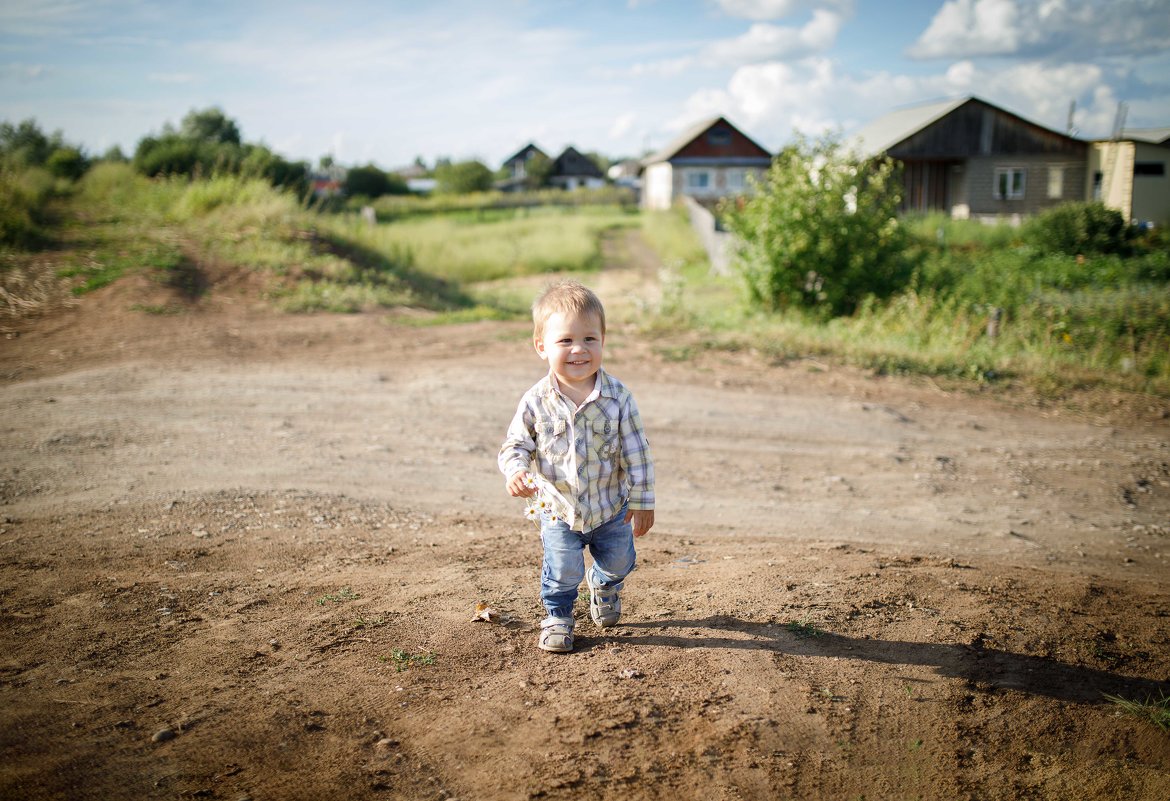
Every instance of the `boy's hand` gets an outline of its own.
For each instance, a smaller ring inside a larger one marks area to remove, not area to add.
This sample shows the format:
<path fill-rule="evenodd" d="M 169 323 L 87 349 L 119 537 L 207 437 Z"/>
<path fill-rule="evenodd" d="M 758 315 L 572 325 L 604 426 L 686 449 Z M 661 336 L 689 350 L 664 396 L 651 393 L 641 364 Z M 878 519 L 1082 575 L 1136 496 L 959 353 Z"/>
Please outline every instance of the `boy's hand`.
<path fill-rule="evenodd" d="M 654 510 L 627 510 L 625 517 L 625 522 L 629 523 L 633 520 L 633 533 L 635 537 L 640 537 L 647 533 L 654 524 Z"/>
<path fill-rule="evenodd" d="M 509 494 L 513 497 L 532 497 L 538 493 L 535 486 L 525 483 L 528 473 L 522 470 L 514 474 L 506 483 L 506 487 Z"/>

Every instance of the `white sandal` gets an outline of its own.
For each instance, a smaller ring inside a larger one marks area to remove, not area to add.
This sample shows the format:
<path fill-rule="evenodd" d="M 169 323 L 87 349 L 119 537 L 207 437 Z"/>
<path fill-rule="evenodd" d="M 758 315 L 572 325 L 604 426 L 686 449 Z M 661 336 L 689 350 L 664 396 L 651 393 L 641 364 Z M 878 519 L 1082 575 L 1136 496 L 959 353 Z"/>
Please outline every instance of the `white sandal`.
<path fill-rule="evenodd" d="M 594 570 L 588 570 L 586 579 L 590 594 L 590 614 L 593 621 L 598 627 L 605 628 L 617 625 L 621 615 L 621 602 L 618 590 L 611 587 L 604 588 L 594 584 Z"/>
<path fill-rule="evenodd" d="M 548 617 L 541 622 L 541 630 L 538 642 L 538 647 L 543 650 L 559 653 L 571 652 L 573 648 L 573 634 L 574 622 L 572 618 Z"/>

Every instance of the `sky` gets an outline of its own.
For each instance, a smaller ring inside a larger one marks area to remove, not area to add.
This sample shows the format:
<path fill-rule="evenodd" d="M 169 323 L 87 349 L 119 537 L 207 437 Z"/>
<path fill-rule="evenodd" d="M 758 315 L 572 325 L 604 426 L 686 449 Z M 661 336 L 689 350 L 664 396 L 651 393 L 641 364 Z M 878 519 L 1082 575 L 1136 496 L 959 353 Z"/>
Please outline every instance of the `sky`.
<path fill-rule="evenodd" d="M 180 122 L 190 110 L 218 107 L 239 125 L 245 142 L 261 142 L 287 158 L 315 163 L 325 154 L 346 165 L 372 163 L 387 171 L 421 159 L 481 160 L 493 169 L 531 141 L 552 157 L 569 145 L 615 158 L 637 157 L 668 144 L 680 130 L 719 114 L 773 152 L 800 135 L 847 134 L 887 112 L 908 105 L 974 95 L 1048 128 L 1067 131 L 1084 138 L 1109 137 L 1122 109 L 1130 128 L 1170 126 L 1170 0 L 569 0 L 170 0 L 0 0 L 0 120 L 15 123 L 29 118 L 96 156 L 116 145 L 130 155 L 140 139 Z"/>

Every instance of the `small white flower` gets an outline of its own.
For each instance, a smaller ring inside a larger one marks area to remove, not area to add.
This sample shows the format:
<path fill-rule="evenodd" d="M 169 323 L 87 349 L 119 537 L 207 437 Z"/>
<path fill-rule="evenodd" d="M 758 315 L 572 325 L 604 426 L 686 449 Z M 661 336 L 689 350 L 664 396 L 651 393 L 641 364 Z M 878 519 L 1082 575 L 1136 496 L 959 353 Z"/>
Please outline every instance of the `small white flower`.
<path fill-rule="evenodd" d="M 527 520 L 534 521 L 540 517 L 540 511 L 534 505 L 530 505 L 525 508 L 524 513 Z"/>
<path fill-rule="evenodd" d="M 538 485 L 536 477 L 530 473 L 525 475 L 522 481 L 522 485 L 530 489 L 537 489 Z"/>

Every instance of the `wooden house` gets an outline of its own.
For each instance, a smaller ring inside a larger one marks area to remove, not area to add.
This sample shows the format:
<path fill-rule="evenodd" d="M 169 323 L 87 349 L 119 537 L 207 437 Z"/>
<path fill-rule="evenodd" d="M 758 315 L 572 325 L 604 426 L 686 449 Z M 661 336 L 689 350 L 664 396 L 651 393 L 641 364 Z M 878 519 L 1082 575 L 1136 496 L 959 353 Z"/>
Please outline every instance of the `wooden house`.
<path fill-rule="evenodd" d="M 649 209 L 669 209 L 674 202 L 685 195 L 706 206 L 712 206 L 721 198 L 744 194 L 749 190 L 748 175 L 760 178 L 770 165 L 772 155 L 723 117 L 705 120 L 691 127 L 662 149 L 643 160 L 642 206 Z"/>
<path fill-rule="evenodd" d="M 606 185 L 605 175 L 597 164 L 590 158 L 580 153 L 570 145 L 555 160 L 548 180 L 550 185 L 568 190 L 583 188 L 599 188 Z"/>
<path fill-rule="evenodd" d="M 1127 220 L 1139 223 L 1150 223 L 1161 226 L 1170 225 L 1170 133 L 1170 128 L 1152 129 L 1124 129 L 1117 138 L 1105 141 L 1093 141 L 1089 152 L 1087 196 L 1121 212 Z"/>
<path fill-rule="evenodd" d="M 1084 200 L 1089 143 L 1040 126 L 975 97 L 966 98 L 897 109 L 862 128 L 845 143 L 863 155 L 887 154 L 901 162 L 904 191 L 902 206 L 904 211 L 944 211 L 956 218 L 1007 218 L 1016 220 L 1065 202 Z"/>

